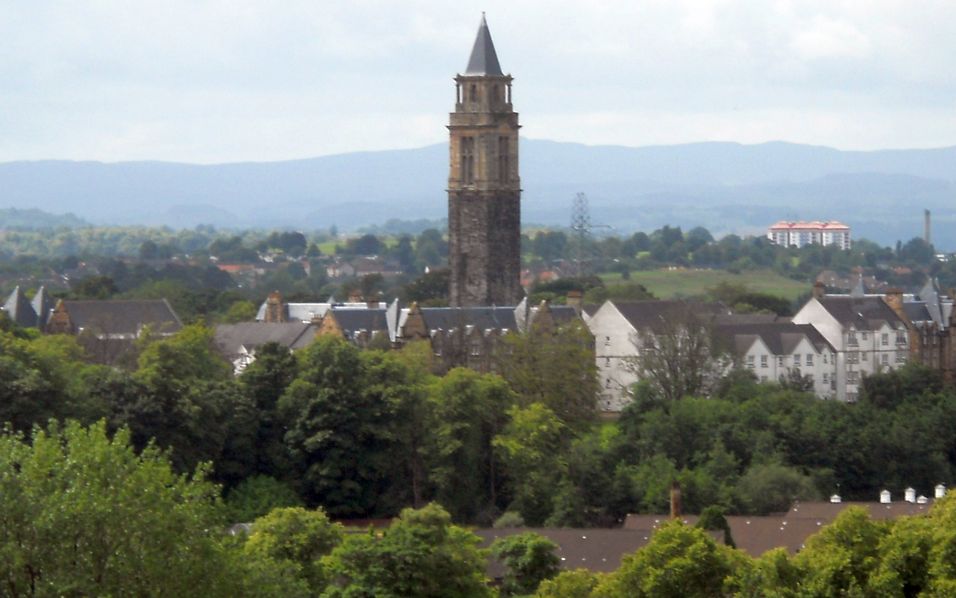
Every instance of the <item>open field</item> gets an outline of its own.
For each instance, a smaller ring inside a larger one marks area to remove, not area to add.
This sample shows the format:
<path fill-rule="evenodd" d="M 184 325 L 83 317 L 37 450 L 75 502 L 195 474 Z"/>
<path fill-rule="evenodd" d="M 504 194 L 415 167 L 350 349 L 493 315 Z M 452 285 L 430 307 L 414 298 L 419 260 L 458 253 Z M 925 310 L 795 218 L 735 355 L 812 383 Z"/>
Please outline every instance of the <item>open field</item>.
<path fill-rule="evenodd" d="M 812 285 L 789 279 L 769 270 L 759 270 L 734 274 L 723 270 L 684 269 L 674 270 L 631 271 L 630 281 L 642 284 L 652 293 L 659 298 L 671 298 L 681 296 L 693 296 L 705 294 L 706 290 L 722 282 L 744 285 L 753 291 L 774 295 L 793 301 L 801 295 L 810 292 Z M 605 282 L 610 284 L 622 282 L 619 273 L 609 273 L 600 275 Z"/>

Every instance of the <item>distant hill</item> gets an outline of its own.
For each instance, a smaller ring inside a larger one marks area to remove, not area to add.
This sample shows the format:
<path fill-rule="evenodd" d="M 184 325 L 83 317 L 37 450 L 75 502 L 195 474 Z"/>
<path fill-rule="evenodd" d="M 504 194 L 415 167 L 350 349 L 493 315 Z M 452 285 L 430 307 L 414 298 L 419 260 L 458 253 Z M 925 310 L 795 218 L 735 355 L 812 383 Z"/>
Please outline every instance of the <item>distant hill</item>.
<path fill-rule="evenodd" d="M 759 233 L 777 219 L 840 219 L 851 225 L 857 234 L 888 244 L 922 234 L 922 209 L 933 210 L 934 240 L 939 248 L 956 249 L 956 147 L 920 150 L 847 151 L 779 142 L 751 145 L 720 142 L 634 148 L 575 144 L 523 139 L 521 153 L 524 222 L 568 225 L 573 194 L 583 190 L 590 197 L 592 222 L 613 225 L 617 231 L 650 230 L 664 224 L 707 227 L 716 233 Z M 243 226 L 322 228 L 334 225 L 347 231 L 396 219 L 441 219 L 446 213 L 447 145 L 438 144 L 418 149 L 352 153 L 285 162 L 196 165 L 162 162 L 111 163 L 54 161 L 0 163 L 0 207 L 38 207 L 50 212 L 70 212 L 94 223 Z"/>
<path fill-rule="evenodd" d="M 11 229 L 32 230 L 58 228 L 73 228 L 85 226 L 90 224 L 72 214 L 52 214 L 33 208 L 29 209 L 7 208 L 0 210 L 0 229 Z"/>

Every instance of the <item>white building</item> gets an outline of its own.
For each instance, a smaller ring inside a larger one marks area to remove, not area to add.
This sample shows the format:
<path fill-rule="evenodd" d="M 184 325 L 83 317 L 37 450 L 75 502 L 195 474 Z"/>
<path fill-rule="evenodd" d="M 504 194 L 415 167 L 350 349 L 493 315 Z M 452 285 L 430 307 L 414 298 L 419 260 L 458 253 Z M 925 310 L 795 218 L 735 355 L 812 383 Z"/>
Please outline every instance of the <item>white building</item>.
<path fill-rule="evenodd" d="M 737 365 L 752 372 L 760 382 L 777 382 L 796 374 L 811 379 L 814 393 L 821 398 L 832 398 L 835 392 L 836 350 L 813 325 L 788 322 L 770 322 L 766 323 L 733 323 L 717 325 L 716 332 L 731 346 Z"/>
<path fill-rule="evenodd" d="M 651 301 L 621 302 L 608 300 L 585 321 L 595 339 L 595 352 L 601 390 L 598 407 L 605 412 L 620 412 L 632 399 L 632 387 L 638 380 L 635 365 L 643 345 L 642 332 L 659 326 L 669 318 L 680 317 L 690 309 L 695 315 L 708 314 L 715 316 L 730 313 L 727 308 L 718 304 L 688 304 L 682 301 Z"/>
<path fill-rule="evenodd" d="M 771 226 L 768 230 L 767 236 L 773 243 L 787 247 L 801 247 L 814 244 L 821 245 L 835 245 L 842 249 L 847 250 L 851 248 L 851 234 L 850 227 L 837 221 L 780 221 Z"/>
<path fill-rule="evenodd" d="M 906 323 L 882 295 L 822 295 L 822 287 L 815 287 L 815 296 L 806 303 L 793 318 L 794 324 L 812 324 L 836 350 L 836 382 L 833 397 L 846 401 L 856 401 L 864 376 L 883 370 L 896 369 L 907 362 L 909 354 L 909 335 Z M 897 298 L 902 309 L 902 295 Z"/>

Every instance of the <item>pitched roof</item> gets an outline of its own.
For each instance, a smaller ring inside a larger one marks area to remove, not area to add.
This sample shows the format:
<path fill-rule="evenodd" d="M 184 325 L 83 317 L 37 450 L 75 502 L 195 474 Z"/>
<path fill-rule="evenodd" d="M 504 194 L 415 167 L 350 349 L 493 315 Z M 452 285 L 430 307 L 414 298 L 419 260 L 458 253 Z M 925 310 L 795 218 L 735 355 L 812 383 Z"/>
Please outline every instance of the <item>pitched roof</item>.
<path fill-rule="evenodd" d="M 2 308 L 13 322 L 22 327 L 33 327 L 37 326 L 37 315 L 29 301 L 21 290 L 20 286 L 17 286 L 7 299 Z"/>
<path fill-rule="evenodd" d="M 238 355 L 243 347 L 248 350 L 268 343 L 274 342 L 293 350 L 305 347 L 314 340 L 317 327 L 309 323 L 297 322 L 270 323 L 264 322 L 241 322 L 243 323 L 219 325 L 215 328 L 214 341 L 219 351 L 228 357 Z"/>
<path fill-rule="evenodd" d="M 340 308 L 333 306 L 329 311 L 347 338 L 352 338 L 359 332 L 364 331 L 371 333 L 376 331 L 387 332 L 386 308 Z"/>
<path fill-rule="evenodd" d="M 584 568 L 597 572 L 610 572 L 619 568 L 623 556 L 634 552 L 648 543 L 651 534 L 650 530 L 582 528 L 500 528 L 498 529 L 479 529 L 474 531 L 482 540 L 481 547 L 487 547 L 496 539 L 527 532 L 534 532 L 546 537 L 558 545 L 556 553 L 560 560 L 562 569 L 570 570 Z M 504 567 L 492 558 L 489 563 L 489 577 L 500 578 L 504 573 Z"/>
<path fill-rule="evenodd" d="M 46 324 L 50 311 L 54 305 L 44 286 L 40 286 L 31 302 L 33 309 L 37 316 L 37 326 L 43 328 Z"/>
<path fill-rule="evenodd" d="M 874 330 L 886 323 L 895 328 L 901 328 L 906 325 L 881 296 L 872 295 L 860 297 L 828 295 L 817 299 L 823 308 L 843 326 L 851 326 L 860 330 Z"/>
<path fill-rule="evenodd" d="M 76 330 L 86 329 L 99 335 L 130 334 L 137 335 L 141 328 L 148 325 L 156 332 L 167 333 L 177 332 L 182 327 L 182 323 L 170 305 L 164 298 L 160 300 L 64 300 L 63 304 L 69 314 L 71 322 Z"/>
<path fill-rule="evenodd" d="M 733 339 L 737 344 L 738 351 L 743 352 L 750 348 L 756 338 L 760 338 L 763 342 L 774 355 L 790 355 L 805 337 L 819 351 L 827 350 L 836 351 L 812 324 L 795 324 L 791 322 L 773 322 L 765 323 L 720 324 L 715 328 L 718 334 L 728 340 Z"/>
<path fill-rule="evenodd" d="M 466 69 L 464 75 L 480 75 L 501 76 L 503 75 L 487 24 L 485 17 L 483 12 L 481 21 L 471 55 Z"/>
<path fill-rule="evenodd" d="M 727 307 L 719 303 L 688 302 L 681 300 L 649 300 L 645 301 L 625 302 L 611 301 L 625 319 L 636 329 L 654 329 L 670 318 L 691 314 L 695 316 L 702 316 L 706 318 L 716 318 L 722 315 L 728 315 L 732 313 Z"/>

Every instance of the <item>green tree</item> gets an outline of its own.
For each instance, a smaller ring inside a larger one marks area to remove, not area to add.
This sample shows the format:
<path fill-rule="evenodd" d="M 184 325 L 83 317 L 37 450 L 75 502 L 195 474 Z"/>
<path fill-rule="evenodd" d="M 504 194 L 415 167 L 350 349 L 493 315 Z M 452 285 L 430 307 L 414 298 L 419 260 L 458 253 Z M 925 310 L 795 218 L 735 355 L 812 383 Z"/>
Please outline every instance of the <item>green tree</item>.
<path fill-rule="evenodd" d="M 718 545 L 702 530 L 687 526 L 677 520 L 663 525 L 651 538 L 650 542 L 634 554 L 625 556 L 619 569 L 605 578 L 594 591 L 594 597 L 607 598 L 629 597 L 680 598 L 719 596 L 725 594 L 725 582 L 733 571 L 733 562 L 724 547 Z"/>
<path fill-rule="evenodd" d="M 527 524 L 534 526 L 541 525 L 551 513 L 553 491 L 566 467 L 563 455 L 567 450 L 567 428 L 550 409 L 539 403 L 534 403 L 526 408 L 512 407 L 508 412 L 510 420 L 501 433 L 495 437 L 493 443 L 500 456 L 500 460 L 510 481 L 513 499 L 509 509 L 519 512 Z"/>
<path fill-rule="evenodd" d="M 250 522 L 269 513 L 274 509 L 282 507 L 293 507 L 302 506 L 301 498 L 297 494 L 288 484 L 264 475 L 255 475 L 245 479 L 227 493 L 225 500 L 230 523 L 243 523 Z"/>
<path fill-rule="evenodd" d="M 405 509 L 389 528 L 380 534 L 370 533 L 350 536 L 322 562 L 330 570 L 332 582 L 323 595 L 328 598 L 343 597 L 378 596 L 420 598 L 456 598 L 491 597 L 493 593 L 486 583 L 484 551 L 478 548 L 479 538 L 470 532 L 451 524 L 449 514 L 435 503 L 418 510 Z"/>
<path fill-rule="evenodd" d="M 600 574 L 594 573 L 586 569 L 577 569 L 572 571 L 564 571 L 550 579 L 542 581 L 535 594 L 535 598 L 589 598 L 602 579 Z"/>
<path fill-rule="evenodd" d="M 569 427 L 576 430 L 587 429 L 596 417 L 599 386 L 593 348 L 593 338 L 584 323 L 576 320 L 554 329 L 535 323 L 527 334 L 509 334 L 502 339 L 503 347 L 498 353 L 497 369 L 517 394 L 523 405 L 541 403 L 550 409 Z"/>
<path fill-rule="evenodd" d="M 543 536 L 534 532 L 527 532 L 496 539 L 491 547 L 491 553 L 507 568 L 502 587 L 505 595 L 527 595 L 535 592 L 541 582 L 557 575 L 560 568 L 560 560 L 555 553 L 558 547 L 554 542 Z"/>
<path fill-rule="evenodd" d="M 267 343 L 257 348 L 255 360 L 245 368 L 239 378 L 239 385 L 242 393 L 254 404 L 258 420 L 255 440 L 256 470 L 260 473 L 279 478 L 286 478 L 292 474 L 289 455 L 284 440 L 287 424 L 279 410 L 279 400 L 298 374 L 298 364 L 296 359 L 287 348 L 277 343 Z"/>
<path fill-rule="evenodd" d="M 289 386 L 280 400 L 280 411 L 288 426 L 285 441 L 300 469 L 304 495 L 310 503 L 321 505 L 334 516 L 353 515 L 365 516 L 376 514 L 382 490 L 386 485 L 394 444 L 392 425 L 395 419 L 388 398 L 379 393 L 369 391 L 367 372 L 357 347 L 340 338 L 325 335 L 300 353 L 299 375 Z"/>
<path fill-rule="evenodd" d="M 221 522 L 217 502 L 218 488 L 205 480 L 206 469 L 201 468 L 192 476 L 175 474 L 164 455 L 151 445 L 138 455 L 131 446 L 129 431 L 121 430 L 111 439 L 107 435 L 104 421 L 87 428 L 75 422 L 34 431 L 31 443 L 9 430 L 0 436 L 0 577 L 7 596 L 49 595 L 150 595 L 173 596 L 186 595 L 235 596 L 235 579 L 241 577 L 241 571 L 229 571 L 231 560 L 221 541 Z"/>
<path fill-rule="evenodd" d="M 754 464 L 741 477 L 737 486 L 738 499 L 748 513 L 764 515 L 773 512 L 787 511 L 795 500 L 810 500 L 818 498 L 818 493 L 809 477 L 792 468 L 774 463 Z"/>
<path fill-rule="evenodd" d="M 252 560 L 280 563 L 287 571 L 291 570 L 308 584 L 312 595 L 320 594 L 328 582 L 328 575 L 321 559 L 341 543 L 343 535 L 342 526 L 331 522 L 322 510 L 309 510 L 299 507 L 276 508 L 255 521 L 250 535 L 243 546 L 243 553 Z"/>
<path fill-rule="evenodd" d="M 245 300 L 240 300 L 233 303 L 229 308 L 223 318 L 224 323 L 229 323 L 250 322 L 255 320 L 257 311 L 257 307 L 251 301 Z"/>
<path fill-rule="evenodd" d="M 478 519 L 493 521 L 499 496 L 501 474 L 492 445 L 493 438 L 501 431 L 507 420 L 506 411 L 515 403 L 515 397 L 504 380 L 494 375 L 482 374 L 463 368 L 455 368 L 429 385 L 429 431 L 426 453 L 430 480 L 434 489 L 434 498 L 448 509 L 456 520 L 471 521 Z M 465 471 L 470 472 L 466 477 L 460 474 Z"/>
<path fill-rule="evenodd" d="M 809 538 L 804 549 L 794 559 L 794 563 L 805 572 L 801 587 L 808 595 L 828 597 L 865 595 L 865 591 L 878 563 L 880 541 L 885 536 L 887 528 L 884 524 L 873 522 L 863 507 L 848 507 L 834 521 Z"/>

